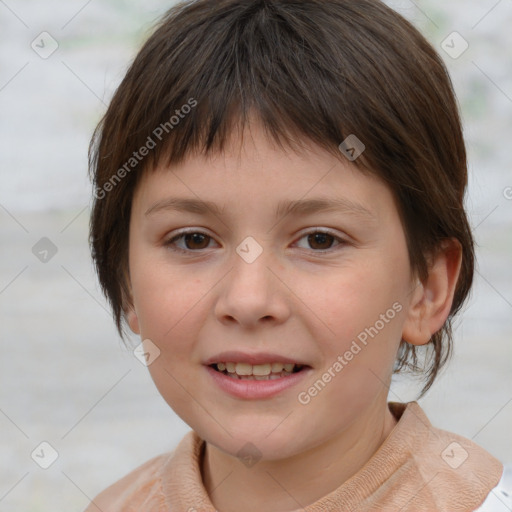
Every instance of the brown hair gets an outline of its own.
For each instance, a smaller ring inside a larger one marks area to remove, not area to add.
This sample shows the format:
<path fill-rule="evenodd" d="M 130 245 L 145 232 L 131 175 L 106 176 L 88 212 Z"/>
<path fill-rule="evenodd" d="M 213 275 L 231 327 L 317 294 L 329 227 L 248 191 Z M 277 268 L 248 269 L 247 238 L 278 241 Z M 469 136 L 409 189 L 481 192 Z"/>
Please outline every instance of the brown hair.
<path fill-rule="evenodd" d="M 404 225 L 412 269 L 423 279 L 428 273 L 428 257 L 446 238 L 456 238 L 462 246 L 462 266 L 450 315 L 442 329 L 432 336 L 423 366 L 418 364 L 417 347 L 402 341 L 394 370 L 409 369 L 425 372 L 424 395 L 450 354 L 452 345 L 451 321 L 470 291 L 474 269 L 474 244 L 463 204 L 467 180 L 466 154 L 456 100 L 447 70 L 435 50 L 409 22 L 378 0 L 195 0 L 181 3 L 169 10 L 136 57 L 115 94 L 91 141 L 89 160 L 95 193 L 90 229 L 90 243 L 101 286 L 112 307 L 117 328 L 122 336 L 124 312 L 131 303 L 128 273 L 128 238 L 132 196 L 142 173 L 160 163 L 177 164 L 193 151 L 221 152 L 236 122 L 243 128 L 252 112 L 256 113 L 269 135 L 281 146 L 295 147 L 295 140 L 309 140 L 344 159 L 337 146 L 350 134 L 355 134 L 367 148 L 354 163 L 364 172 L 372 173 L 387 183 L 394 195 Z"/>

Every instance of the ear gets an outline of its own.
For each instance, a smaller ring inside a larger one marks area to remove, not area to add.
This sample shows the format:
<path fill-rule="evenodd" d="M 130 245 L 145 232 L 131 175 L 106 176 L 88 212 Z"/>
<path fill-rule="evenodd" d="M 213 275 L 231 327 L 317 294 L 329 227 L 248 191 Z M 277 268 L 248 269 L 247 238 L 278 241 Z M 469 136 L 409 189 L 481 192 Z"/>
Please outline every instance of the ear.
<path fill-rule="evenodd" d="M 140 330 L 138 318 L 133 305 L 128 308 L 125 314 L 126 320 L 129 326 L 133 333 L 140 335 Z"/>
<path fill-rule="evenodd" d="M 123 308 L 125 319 L 133 333 L 140 335 L 140 328 L 137 314 L 135 310 L 130 274 L 127 266 L 125 266 L 123 271 L 125 279 L 123 289 Z"/>
<path fill-rule="evenodd" d="M 426 345 L 435 333 L 442 328 L 450 312 L 462 261 L 462 248 L 460 242 L 455 239 L 450 239 L 443 242 L 429 263 L 428 275 L 426 279 L 417 283 L 416 288 L 412 291 L 408 314 L 403 328 L 402 335 L 403 340 L 414 345 Z"/>

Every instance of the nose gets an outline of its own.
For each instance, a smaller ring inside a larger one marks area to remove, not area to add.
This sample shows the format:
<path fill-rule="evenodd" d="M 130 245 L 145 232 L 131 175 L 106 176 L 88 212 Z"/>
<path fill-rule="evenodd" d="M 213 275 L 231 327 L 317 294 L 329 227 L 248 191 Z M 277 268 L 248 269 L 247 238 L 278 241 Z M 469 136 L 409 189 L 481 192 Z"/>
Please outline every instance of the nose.
<path fill-rule="evenodd" d="M 286 288 L 278 277 L 281 272 L 266 250 L 261 255 L 254 261 L 249 263 L 235 253 L 232 260 L 233 264 L 231 271 L 222 282 L 218 298 L 214 309 L 216 317 L 223 324 L 236 324 L 249 329 L 255 328 L 259 325 L 268 324 L 280 325 L 290 317 L 290 303 Z"/>

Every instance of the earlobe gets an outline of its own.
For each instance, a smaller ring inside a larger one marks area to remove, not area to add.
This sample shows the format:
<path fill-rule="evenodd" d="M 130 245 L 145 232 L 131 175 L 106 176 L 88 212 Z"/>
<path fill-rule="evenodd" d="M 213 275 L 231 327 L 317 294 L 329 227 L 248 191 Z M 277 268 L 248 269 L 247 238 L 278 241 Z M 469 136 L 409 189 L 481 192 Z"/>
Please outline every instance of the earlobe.
<path fill-rule="evenodd" d="M 140 336 L 140 329 L 137 315 L 133 306 L 130 306 L 130 307 L 126 313 L 126 320 L 130 328 L 134 334 L 139 334 Z"/>
<path fill-rule="evenodd" d="M 444 242 L 437 252 L 430 264 L 427 278 L 418 284 L 412 292 L 408 315 L 403 328 L 402 339 L 414 345 L 422 345 L 427 344 L 433 335 L 442 328 L 450 312 L 462 261 L 462 249 L 460 243 L 455 239 L 451 239 Z"/>

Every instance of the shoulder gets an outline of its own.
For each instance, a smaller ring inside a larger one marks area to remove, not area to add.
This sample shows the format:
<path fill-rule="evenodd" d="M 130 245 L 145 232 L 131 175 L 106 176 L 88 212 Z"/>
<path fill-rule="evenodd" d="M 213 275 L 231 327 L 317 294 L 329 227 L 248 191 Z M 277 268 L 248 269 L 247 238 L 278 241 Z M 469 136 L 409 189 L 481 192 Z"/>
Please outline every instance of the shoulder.
<path fill-rule="evenodd" d="M 496 487 L 492 489 L 485 500 L 479 508 L 474 511 L 477 512 L 504 512 L 512 510 L 512 464 L 506 464 L 502 477 L 500 481 Z"/>
<path fill-rule="evenodd" d="M 88 507 L 84 512 L 123 512 L 127 510 L 125 507 L 128 502 L 133 503 L 137 502 L 144 503 L 153 494 L 158 493 L 160 485 L 160 473 L 163 467 L 172 455 L 172 453 L 166 453 L 153 458 L 138 467 L 110 486 L 93 499 Z"/>
<path fill-rule="evenodd" d="M 501 462 L 476 443 L 459 435 L 433 426 L 419 405 L 415 401 L 408 404 L 390 404 L 391 410 L 401 416 L 396 429 L 393 447 L 396 452 L 402 450 L 406 452 L 405 458 L 408 478 L 400 483 L 414 497 L 406 510 L 475 511 L 486 499 L 499 482 L 503 472 L 503 466 Z"/>

